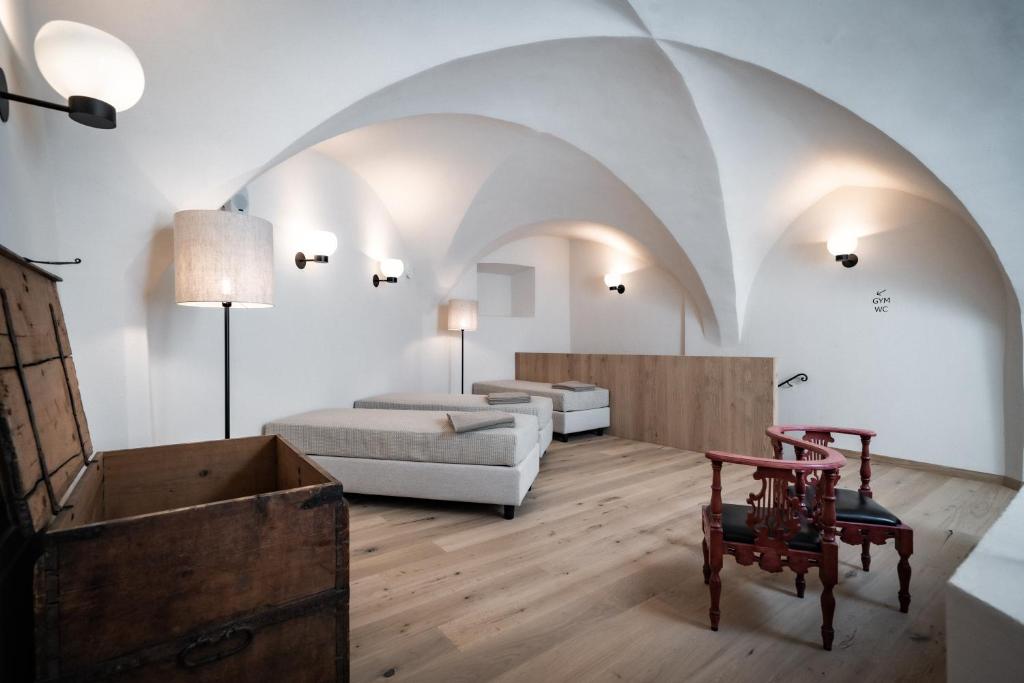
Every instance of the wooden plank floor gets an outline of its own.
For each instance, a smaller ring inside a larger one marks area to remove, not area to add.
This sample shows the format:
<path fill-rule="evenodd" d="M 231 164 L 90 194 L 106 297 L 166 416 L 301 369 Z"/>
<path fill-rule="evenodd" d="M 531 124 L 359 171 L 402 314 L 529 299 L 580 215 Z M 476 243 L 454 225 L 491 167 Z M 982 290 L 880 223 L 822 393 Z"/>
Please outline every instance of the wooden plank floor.
<path fill-rule="evenodd" d="M 825 653 L 820 646 L 819 582 L 809 573 L 805 600 L 795 598 L 792 573 L 772 574 L 726 559 L 723 575 L 722 625 L 717 634 L 707 628 L 708 593 L 701 574 L 699 506 L 710 498 L 710 465 L 701 454 L 603 436 L 555 445 L 542 462 L 540 475 L 514 521 L 502 520 L 498 507 L 356 496 L 352 498 L 352 681 L 548 681 L 817 680 L 944 680 L 944 583 L 1013 496 L 1013 491 L 996 485 L 878 464 L 872 484 L 877 496 L 915 528 L 911 609 L 905 616 L 897 608 L 896 554 L 891 546 L 874 548 L 872 571 L 863 573 L 859 564 L 859 547 L 841 546 L 835 650 Z M 753 487 L 749 469 L 725 465 L 723 482 L 726 501 L 741 502 Z M 856 477 L 856 462 L 845 468 L 846 486 Z"/>

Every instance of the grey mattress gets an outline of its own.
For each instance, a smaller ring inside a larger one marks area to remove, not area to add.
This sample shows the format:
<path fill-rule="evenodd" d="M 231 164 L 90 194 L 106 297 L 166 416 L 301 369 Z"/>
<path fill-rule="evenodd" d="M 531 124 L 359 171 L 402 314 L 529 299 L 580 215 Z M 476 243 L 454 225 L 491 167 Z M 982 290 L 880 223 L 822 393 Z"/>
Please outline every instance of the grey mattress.
<path fill-rule="evenodd" d="M 313 411 L 275 420 L 264 425 L 263 434 L 280 434 L 308 455 L 456 464 L 515 466 L 528 456 L 538 442 L 538 422 L 533 415 L 513 415 L 516 426 L 458 434 L 452 429 L 446 413 L 437 411 L 354 409 L 340 408 Z"/>
<path fill-rule="evenodd" d="M 467 412 L 474 411 L 497 411 L 507 413 L 532 415 L 537 418 L 541 430 L 550 423 L 553 407 L 552 399 L 544 397 L 531 397 L 531 403 L 492 405 L 487 403 L 486 396 L 439 393 L 417 393 L 390 393 L 377 395 L 354 401 L 354 407 L 365 409 L 388 409 Z"/>
<path fill-rule="evenodd" d="M 515 390 L 522 391 L 534 396 L 550 398 L 553 404 L 553 410 L 561 412 L 567 412 L 606 407 L 609 405 L 609 394 L 607 389 L 598 387 L 592 391 L 572 391 L 553 388 L 551 384 L 521 380 L 493 380 L 474 383 L 472 390 L 474 394 L 485 394 L 493 392 Z"/>

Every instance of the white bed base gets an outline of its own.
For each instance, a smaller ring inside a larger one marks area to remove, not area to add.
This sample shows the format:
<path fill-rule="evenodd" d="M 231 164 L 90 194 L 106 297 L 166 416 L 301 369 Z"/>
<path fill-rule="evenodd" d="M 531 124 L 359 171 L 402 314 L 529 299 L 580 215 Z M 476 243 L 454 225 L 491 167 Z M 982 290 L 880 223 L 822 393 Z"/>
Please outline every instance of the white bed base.
<path fill-rule="evenodd" d="M 561 440 L 566 441 L 568 435 L 588 431 L 602 430 L 610 426 L 610 407 L 603 407 L 591 409 L 567 412 L 553 411 L 552 416 L 553 431 L 558 434 Z"/>
<path fill-rule="evenodd" d="M 440 463 L 311 455 L 312 459 L 343 484 L 345 492 L 353 493 L 504 505 L 505 519 L 511 519 L 532 485 L 539 471 L 539 445 L 535 445 L 529 454 L 515 467 Z"/>

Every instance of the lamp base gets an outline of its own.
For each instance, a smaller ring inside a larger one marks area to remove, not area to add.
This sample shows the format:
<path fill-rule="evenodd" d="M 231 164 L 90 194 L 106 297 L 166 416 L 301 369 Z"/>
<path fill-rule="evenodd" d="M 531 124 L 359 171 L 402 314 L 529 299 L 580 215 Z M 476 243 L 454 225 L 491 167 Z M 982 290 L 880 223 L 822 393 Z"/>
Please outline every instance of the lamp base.
<path fill-rule="evenodd" d="M 399 278 L 393 277 L 381 278 L 379 275 L 375 274 L 372 279 L 372 283 L 375 288 L 380 286 L 381 283 L 397 283 Z"/>
<path fill-rule="evenodd" d="M 843 254 L 839 255 L 835 255 L 835 259 L 837 262 L 841 262 L 844 267 L 849 268 L 856 266 L 859 260 L 856 254 Z"/>
<path fill-rule="evenodd" d="M 0 122 L 5 122 L 9 120 L 10 102 L 5 99 L 0 99 Z M 7 93 L 7 83 L 4 71 L 0 67 L 0 92 Z"/>

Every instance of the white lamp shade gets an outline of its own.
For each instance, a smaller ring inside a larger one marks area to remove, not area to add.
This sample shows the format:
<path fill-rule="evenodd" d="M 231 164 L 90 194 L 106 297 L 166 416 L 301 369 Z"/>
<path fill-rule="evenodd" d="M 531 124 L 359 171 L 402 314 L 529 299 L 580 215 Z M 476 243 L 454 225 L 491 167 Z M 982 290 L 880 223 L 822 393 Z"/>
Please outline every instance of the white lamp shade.
<path fill-rule="evenodd" d="M 856 250 L 858 241 L 856 235 L 845 234 L 833 236 L 827 240 L 827 249 L 833 256 L 853 254 Z"/>
<path fill-rule="evenodd" d="M 387 278 L 398 278 L 404 273 L 404 262 L 400 259 L 392 259 L 385 259 L 379 262 L 380 274 Z"/>
<path fill-rule="evenodd" d="M 310 233 L 306 239 L 308 254 L 330 256 L 334 254 L 338 246 L 338 240 L 335 234 L 331 232 L 322 230 L 318 230 Z"/>
<path fill-rule="evenodd" d="M 273 227 L 268 221 L 254 216 L 221 210 L 188 210 L 175 213 L 174 223 L 175 299 L 178 304 L 194 306 L 220 306 L 227 301 L 239 308 L 259 308 L 273 306 Z"/>
<path fill-rule="evenodd" d="M 128 109 L 138 102 L 145 88 L 145 76 L 137 56 L 129 46 L 114 36 L 88 25 L 70 21 L 59 20 L 49 22 L 40 29 L 34 43 L 35 58 L 41 73 L 54 90 L 66 99 L 75 95 L 92 97 L 110 104 L 119 112 Z"/>
<path fill-rule="evenodd" d="M 448 306 L 448 330 L 455 330 L 476 331 L 478 323 L 478 302 L 474 300 L 464 300 L 454 299 L 449 301 Z"/>
<path fill-rule="evenodd" d="M 607 287 L 618 287 L 622 283 L 622 279 L 620 274 L 614 273 L 609 273 L 604 275 L 604 282 Z"/>

